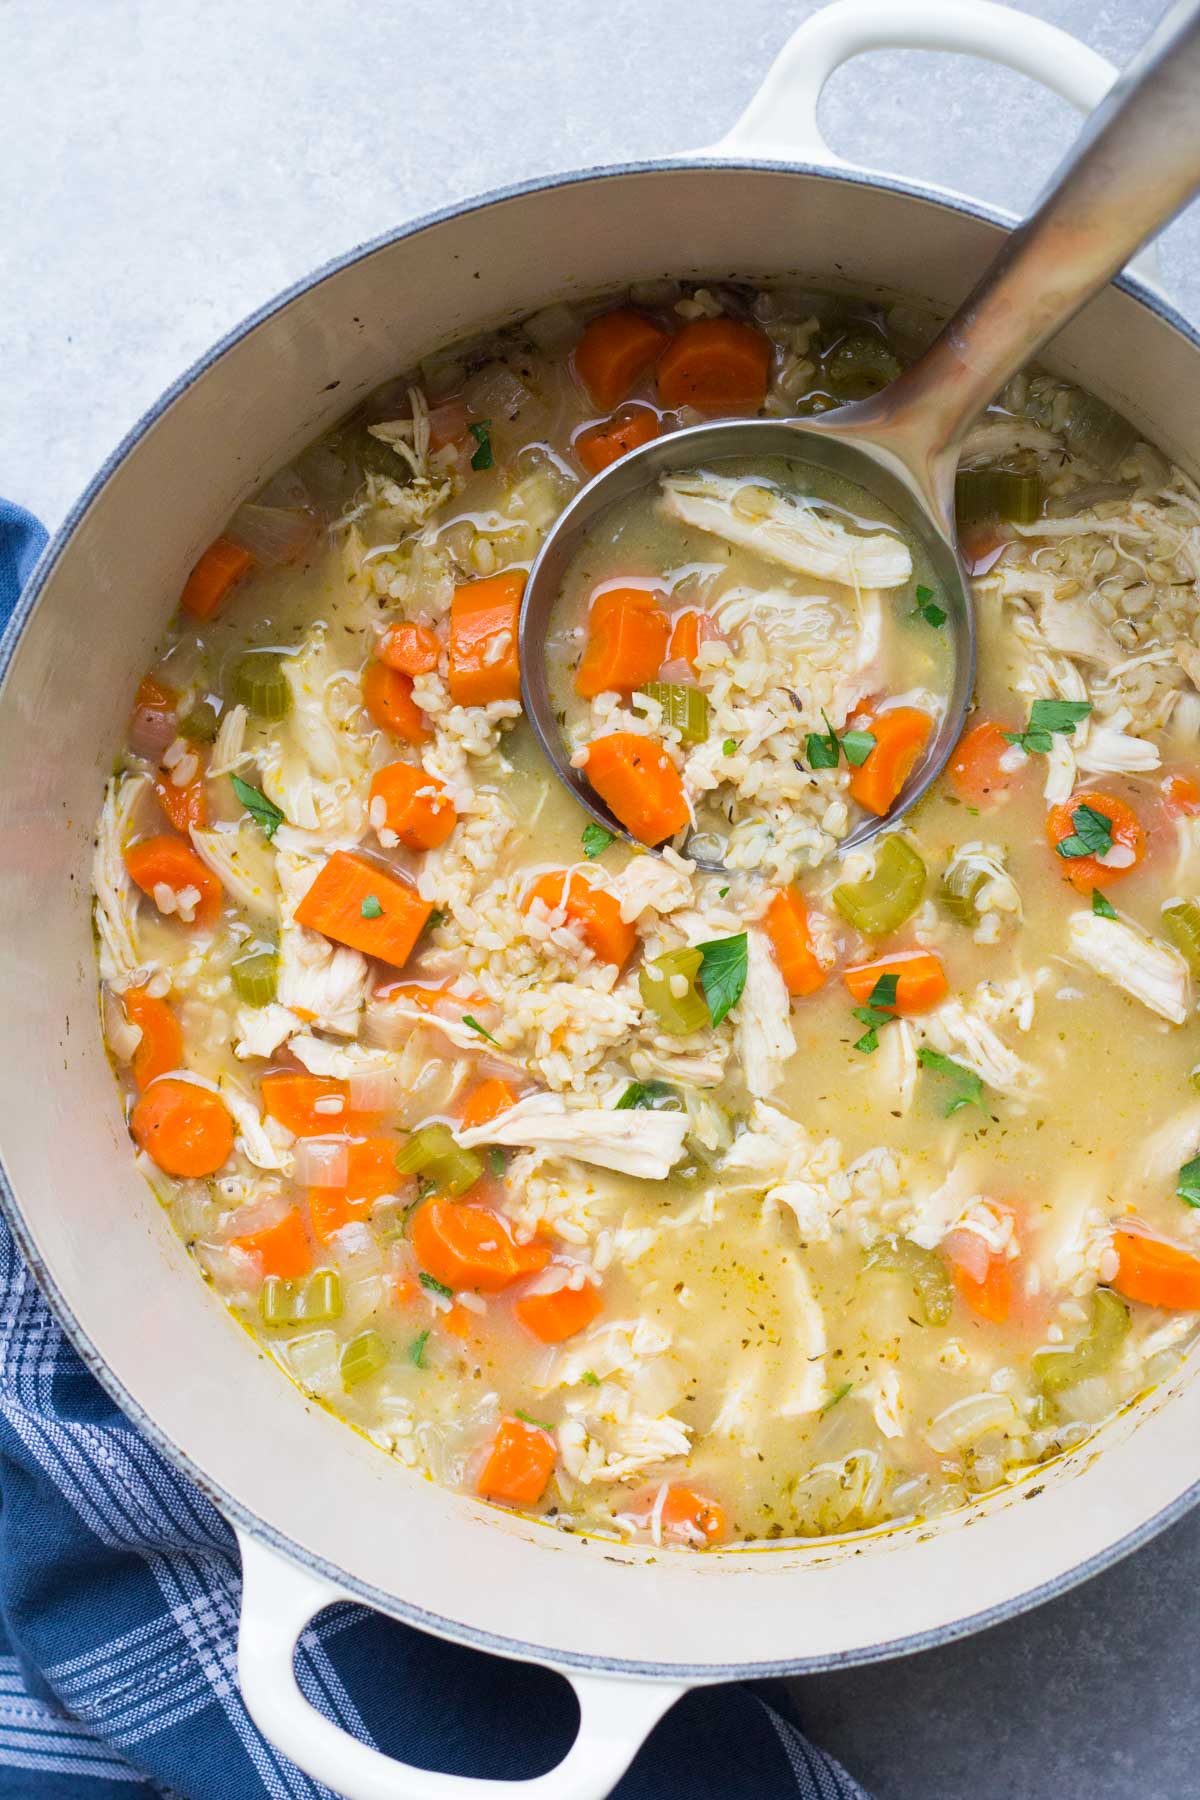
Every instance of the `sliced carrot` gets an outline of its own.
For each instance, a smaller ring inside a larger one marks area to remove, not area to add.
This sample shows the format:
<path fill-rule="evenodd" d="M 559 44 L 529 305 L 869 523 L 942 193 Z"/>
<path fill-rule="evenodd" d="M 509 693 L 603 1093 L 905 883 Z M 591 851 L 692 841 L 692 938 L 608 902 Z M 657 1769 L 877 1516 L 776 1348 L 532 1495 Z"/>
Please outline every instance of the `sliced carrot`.
<path fill-rule="evenodd" d="M 154 899 L 157 889 L 164 888 L 177 896 L 192 889 L 198 894 L 190 924 L 208 929 L 215 925 L 220 915 L 222 900 L 221 884 L 195 852 L 181 837 L 164 834 L 142 840 L 125 851 L 125 864 L 130 877 L 143 892 Z"/>
<path fill-rule="evenodd" d="M 525 570 L 513 570 L 456 588 L 450 605 L 449 686 L 452 699 L 459 705 L 475 706 L 502 700 L 517 700 L 521 697 L 518 636 L 520 605 L 528 575 Z"/>
<path fill-rule="evenodd" d="M 667 658 L 672 661 L 686 661 L 691 668 L 696 669 L 700 647 L 705 643 L 720 639 L 721 633 L 708 613 L 688 608 L 674 617 Z"/>
<path fill-rule="evenodd" d="M 205 551 L 189 575 L 181 596 L 180 606 L 193 617 L 204 620 L 212 617 L 229 591 L 252 567 L 254 559 L 250 552 L 226 538 L 220 536 Z"/>
<path fill-rule="evenodd" d="M 516 1095 L 507 1082 L 498 1078 L 489 1078 L 479 1083 L 468 1096 L 462 1112 L 462 1125 L 464 1129 L 475 1129 L 488 1123 L 516 1103 Z"/>
<path fill-rule="evenodd" d="M 348 1223 L 366 1218 L 376 1201 L 385 1194 L 402 1194 L 413 1186 L 411 1179 L 400 1175 L 395 1166 L 396 1140 L 385 1137 L 371 1137 L 347 1143 L 347 1179 L 343 1186 L 336 1188 L 312 1188 L 308 1190 L 309 1213 L 315 1234 L 322 1243 Z"/>
<path fill-rule="evenodd" d="M 864 726 L 877 740 L 863 763 L 852 771 L 849 786 L 850 795 L 862 806 L 882 817 L 887 813 L 907 781 L 933 730 L 933 721 L 927 713 L 911 707 L 898 707 L 874 716 Z"/>
<path fill-rule="evenodd" d="M 183 1178 L 201 1178 L 217 1172 L 232 1154 L 235 1132 L 232 1118 L 219 1096 L 195 1083 L 178 1078 L 166 1077 L 153 1082 L 137 1100 L 130 1116 L 130 1129 L 138 1145 L 165 1172 Z"/>
<path fill-rule="evenodd" d="M 287 1280 L 299 1278 L 309 1272 L 313 1264 L 313 1255 L 300 1209 L 294 1207 L 274 1225 L 232 1240 L 232 1246 L 258 1258 L 264 1277 L 274 1276 Z"/>
<path fill-rule="evenodd" d="M 321 1244 L 326 1244 L 335 1233 L 349 1223 L 365 1221 L 375 1202 L 368 1196 L 351 1197 L 344 1188 L 309 1188 L 307 1192 L 309 1215 L 314 1235 Z"/>
<path fill-rule="evenodd" d="M 685 1486 L 672 1484 L 664 1497 L 660 1517 L 663 1534 L 683 1541 L 697 1547 L 718 1542 L 725 1536 L 727 1527 L 725 1512 L 718 1502 Z M 659 1489 L 644 1490 L 632 1503 L 628 1510 L 643 1528 L 648 1527 L 657 1503 Z"/>
<path fill-rule="evenodd" d="M 477 1492 L 487 1499 L 506 1501 L 516 1505 L 534 1505 L 541 1499 L 554 1468 L 556 1453 L 554 1441 L 547 1431 L 514 1418 L 505 1418 L 499 1426 L 487 1460 L 478 1477 Z"/>
<path fill-rule="evenodd" d="M 657 438 L 661 433 L 660 421 L 653 408 L 634 404 L 624 407 L 610 418 L 583 429 L 575 435 L 572 446 L 581 463 L 590 474 L 597 474 L 634 449 Z"/>
<path fill-rule="evenodd" d="M 1074 813 L 1084 806 L 1109 819 L 1114 847 L 1122 844 L 1131 854 L 1131 861 L 1121 866 L 1108 866 L 1089 854 L 1074 859 L 1057 857 L 1061 872 L 1080 893 L 1088 894 L 1096 887 L 1106 887 L 1130 874 L 1144 856 L 1146 847 L 1145 835 L 1136 814 L 1125 802 L 1105 792 L 1084 790 L 1073 794 L 1069 800 L 1052 808 L 1047 817 L 1046 830 L 1052 848 L 1076 835 Z"/>
<path fill-rule="evenodd" d="M 438 1314 L 437 1321 L 443 1330 L 456 1338 L 465 1339 L 470 1333 L 473 1315 L 461 1304 L 455 1303 L 446 1311 Z"/>
<path fill-rule="evenodd" d="M 415 622 L 399 622 L 390 627 L 378 646 L 377 657 L 386 666 L 412 677 L 431 672 L 437 668 L 441 647 L 437 634 L 429 627 Z"/>
<path fill-rule="evenodd" d="M 464 396 L 460 394 L 448 398 L 429 408 L 430 447 L 436 451 L 452 443 L 457 443 L 466 436 L 469 419 L 467 403 Z"/>
<path fill-rule="evenodd" d="M 1125 1298 L 1163 1309 L 1192 1311 L 1200 1309 L 1200 1259 L 1171 1243 L 1138 1233 L 1117 1231 L 1112 1242 L 1119 1259 L 1118 1271 L 1110 1285 Z"/>
<path fill-rule="evenodd" d="M 989 1257 L 986 1271 L 982 1279 L 978 1279 L 965 1267 L 957 1263 L 952 1264 L 952 1275 L 956 1288 L 965 1301 L 978 1316 L 991 1323 L 1002 1324 L 1008 1320 L 1012 1305 L 1014 1289 L 1012 1260 L 1004 1253 L 992 1253 Z"/>
<path fill-rule="evenodd" d="M 550 1249 L 538 1243 L 519 1244 L 513 1239 L 503 1218 L 493 1211 L 471 1204 L 434 1199 L 423 1204 L 413 1216 L 410 1235 L 412 1246 L 422 1270 L 452 1288 L 468 1288 L 487 1293 L 500 1291 L 523 1277 L 540 1271 L 550 1261 Z"/>
<path fill-rule="evenodd" d="M 413 684 L 411 677 L 375 659 L 368 667 L 363 677 L 363 704 L 374 724 L 387 733 L 408 743 L 420 743 L 432 735 L 428 715 L 412 700 Z"/>
<path fill-rule="evenodd" d="M 658 394 L 663 406 L 674 409 L 687 405 L 704 412 L 756 410 L 763 404 L 769 380 L 771 357 L 770 340 L 755 327 L 726 318 L 696 320 L 682 328 L 661 357 L 657 372 Z"/>
<path fill-rule="evenodd" d="M 908 950 L 877 958 L 866 963 L 846 968 L 842 977 L 853 999 L 860 1005 L 867 1004 L 880 977 L 892 974 L 897 976 L 895 1005 L 885 1010 L 904 1015 L 927 1011 L 938 1005 L 948 993 L 948 984 L 941 960 L 932 951 Z"/>
<path fill-rule="evenodd" d="M 154 792 L 169 822 L 175 830 L 185 835 L 193 827 L 201 829 L 207 824 L 208 815 L 205 779 L 199 775 L 184 786 L 178 786 L 169 776 L 155 778 Z"/>
<path fill-rule="evenodd" d="M 827 972 L 816 956 L 812 940 L 805 901 L 799 889 L 793 885 L 779 891 L 773 896 L 766 914 L 767 931 L 776 960 L 789 994 L 793 996 L 808 996 L 819 990 L 825 983 Z"/>
<path fill-rule="evenodd" d="M 638 945 L 635 927 L 622 919 L 620 903 L 610 892 L 595 885 L 579 871 L 574 871 L 568 882 L 565 873 L 550 873 L 539 878 L 529 889 L 523 903 L 523 910 L 528 912 L 535 901 L 539 901 L 551 912 L 563 908 L 569 921 L 577 925 L 595 956 L 621 969 Z"/>
<path fill-rule="evenodd" d="M 631 587 L 608 590 L 595 598 L 589 612 L 587 644 L 575 676 L 575 691 L 587 698 L 609 691 L 628 692 L 654 679 L 665 656 L 670 632 L 670 620 L 656 603 L 656 594 L 650 589 Z"/>
<path fill-rule="evenodd" d="M 135 696 L 135 708 L 167 713 L 176 711 L 179 696 L 176 690 L 167 683 L 152 675 L 146 675 L 141 680 Z"/>
<path fill-rule="evenodd" d="M 349 1081 L 292 1070 L 267 1072 L 261 1079 L 260 1087 L 264 1110 L 297 1137 L 358 1134 L 368 1131 L 377 1115 L 351 1109 Z M 341 1101 L 340 1107 L 333 1107 L 333 1101 Z"/>
<path fill-rule="evenodd" d="M 574 352 L 575 372 L 597 407 L 610 411 L 624 400 L 653 365 L 670 341 L 668 333 L 645 316 L 629 308 L 621 308 L 594 319 L 587 325 Z"/>
<path fill-rule="evenodd" d="M 385 814 L 384 824 L 407 848 L 417 851 L 436 847 L 444 843 L 454 830 L 458 815 L 441 782 L 418 766 L 397 761 L 377 771 L 371 782 L 370 795 L 373 811 L 376 798 L 382 802 Z"/>
<path fill-rule="evenodd" d="M 1167 817 L 1172 819 L 1200 814 L 1200 783 L 1190 776 L 1182 773 L 1174 773 L 1165 777 L 1161 784 L 1164 807 Z"/>
<path fill-rule="evenodd" d="M 603 1303 L 599 1288 L 586 1280 L 579 1288 L 564 1286 L 551 1292 L 528 1295 L 515 1303 L 513 1310 L 517 1319 L 534 1337 L 547 1344 L 561 1342 L 582 1330 L 592 1322 L 602 1309 Z"/>
<path fill-rule="evenodd" d="M 135 1084 L 140 1092 L 161 1076 L 181 1067 L 183 1062 L 183 1036 L 178 1020 L 165 999 L 152 995 L 143 987 L 125 991 L 122 1001 L 127 1018 L 140 1028 L 142 1034 L 130 1060 Z"/>
<path fill-rule="evenodd" d="M 994 796 L 1007 790 L 1016 778 L 1016 772 L 1009 772 L 1000 765 L 1002 757 L 1013 748 L 1005 736 L 1006 727 L 995 721 L 984 721 L 965 733 L 956 746 L 948 766 L 949 778 L 958 796 L 970 805 L 981 806 Z"/>
<path fill-rule="evenodd" d="M 294 911 L 296 922 L 331 939 L 396 966 L 404 966 L 433 909 L 431 904 L 420 899 L 414 887 L 360 857 L 339 850 L 331 856 Z"/>
<path fill-rule="evenodd" d="M 642 843 L 655 846 L 690 824 L 691 815 L 681 777 L 659 742 L 637 733 L 619 732 L 597 739 L 589 746 L 585 770 L 586 778 L 619 821 Z"/>

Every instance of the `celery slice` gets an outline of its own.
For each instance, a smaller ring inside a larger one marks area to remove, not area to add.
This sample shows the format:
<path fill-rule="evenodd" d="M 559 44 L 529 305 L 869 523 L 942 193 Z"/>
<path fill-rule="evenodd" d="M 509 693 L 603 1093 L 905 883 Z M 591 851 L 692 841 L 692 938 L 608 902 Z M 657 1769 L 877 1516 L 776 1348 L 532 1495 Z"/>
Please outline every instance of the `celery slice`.
<path fill-rule="evenodd" d="M 899 1274 L 911 1281 L 925 1325 L 943 1325 L 949 1320 L 953 1302 L 953 1285 L 944 1264 L 937 1254 L 904 1237 L 892 1237 L 879 1240 L 868 1250 L 865 1266 Z"/>
<path fill-rule="evenodd" d="M 1129 421 L 1091 394 L 1078 391 L 1071 398 L 1062 432 L 1065 443 L 1074 454 L 1084 457 L 1104 472 L 1111 472 L 1130 454 L 1138 440 L 1138 433 Z"/>
<path fill-rule="evenodd" d="M 1000 519 L 1026 524 L 1034 522 L 1039 516 L 1042 500 L 1042 484 L 1040 475 L 992 468 L 961 470 L 956 478 L 955 499 L 957 520 L 960 527 L 988 519 Z"/>
<path fill-rule="evenodd" d="M 205 701 L 196 704 L 179 722 L 179 735 L 188 742 L 210 744 L 215 740 L 219 727 L 218 717 L 215 709 L 209 702 Z"/>
<path fill-rule="evenodd" d="M 345 1345 L 339 1360 L 339 1369 L 344 1387 L 349 1389 L 369 1379 L 383 1368 L 388 1359 L 387 1345 L 379 1332 L 368 1328 L 356 1336 Z"/>
<path fill-rule="evenodd" d="M 240 659 L 235 669 L 233 686 L 235 698 L 254 716 L 267 721 L 279 721 L 288 715 L 291 703 L 290 690 L 282 669 L 280 656 L 276 652 L 250 652 Z"/>
<path fill-rule="evenodd" d="M 1130 1327 L 1131 1319 L 1129 1309 L 1117 1294 L 1106 1288 L 1098 1288 L 1093 1291 L 1088 1331 L 1073 1347 L 1042 1349 L 1032 1357 L 1033 1372 L 1044 1391 L 1055 1394 L 1106 1369 L 1114 1359 Z"/>
<path fill-rule="evenodd" d="M 239 1002 L 252 1007 L 263 1007 L 275 1000 L 277 988 L 278 956 L 271 950 L 257 950 L 232 962 L 230 973 Z"/>
<path fill-rule="evenodd" d="M 341 1316 L 342 1306 L 340 1277 L 336 1269 L 317 1270 L 305 1280 L 287 1280 L 271 1275 L 265 1280 L 259 1296 L 260 1317 L 265 1325 L 278 1327 L 331 1320 Z"/>
<path fill-rule="evenodd" d="M 450 1197 L 466 1193 L 484 1174 L 484 1163 L 475 1151 L 458 1146 L 449 1127 L 442 1123 L 434 1123 L 416 1130 L 395 1156 L 395 1165 L 400 1173 L 417 1175 L 430 1182 L 439 1194 Z"/>
<path fill-rule="evenodd" d="M 880 937 L 897 930 L 922 902 L 926 879 L 926 864 L 907 841 L 897 836 L 887 836 L 880 842 L 872 874 L 855 883 L 842 883 L 833 889 L 833 899 L 838 910 L 849 923 L 867 936 Z"/>
<path fill-rule="evenodd" d="M 901 366 L 897 358 L 881 339 L 868 333 L 856 333 L 845 336 L 825 357 L 826 376 L 830 387 L 841 400 L 862 400 L 876 394 L 900 374 Z"/>
<path fill-rule="evenodd" d="M 678 729 L 683 743 L 699 743 L 707 738 L 709 730 L 707 695 L 699 688 L 691 685 L 659 682 L 652 682 L 644 685 L 639 691 L 662 706 L 663 724 Z"/>
<path fill-rule="evenodd" d="M 1183 956 L 1193 975 L 1200 976 L 1200 903 L 1188 900 L 1180 900 L 1165 906 L 1162 911 L 1163 925 L 1168 936 Z"/>
<path fill-rule="evenodd" d="M 656 1016 L 664 1030 L 673 1035 L 686 1036 L 705 1028 L 711 1021 L 708 1004 L 699 986 L 699 977 L 703 956 L 701 948 L 682 948 L 665 953 L 644 966 L 639 976 L 639 989 L 644 1006 Z M 680 979 L 687 984 L 682 994 L 672 991 Z"/>
<path fill-rule="evenodd" d="M 940 907 L 957 922 L 965 926 L 974 926 L 978 919 L 976 899 L 987 878 L 986 874 L 955 857 L 949 864 L 939 884 L 937 896 Z"/>

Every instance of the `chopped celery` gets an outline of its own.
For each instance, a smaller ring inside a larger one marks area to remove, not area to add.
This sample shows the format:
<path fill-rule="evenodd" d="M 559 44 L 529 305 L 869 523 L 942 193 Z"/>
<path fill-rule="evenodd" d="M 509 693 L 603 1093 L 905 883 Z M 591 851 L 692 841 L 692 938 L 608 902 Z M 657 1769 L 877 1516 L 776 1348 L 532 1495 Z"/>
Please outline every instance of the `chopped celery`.
<path fill-rule="evenodd" d="M 923 897 L 926 878 L 926 864 L 904 838 L 892 835 L 880 841 L 873 873 L 856 883 L 842 883 L 833 889 L 833 899 L 838 910 L 849 923 L 867 936 L 880 937 L 895 931 L 919 906 Z"/>
<path fill-rule="evenodd" d="M 1200 904 L 1194 901 L 1179 900 L 1165 906 L 1162 911 L 1163 925 L 1168 936 L 1183 956 L 1193 975 L 1200 976 Z"/>
<path fill-rule="evenodd" d="M 283 672 L 279 655 L 273 652 L 251 652 L 240 659 L 236 667 L 233 686 L 235 698 L 254 716 L 267 721 L 278 721 L 288 715 L 291 702 L 290 690 Z"/>
<path fill-rule="evenodd" d="M 665 953 L 644 966 L 639 976 L 639 987 L 643 1005 L 655 1014 L 663 1029 L 672 1035 L 687 1036 L 711 1023 L 709 1008 L 698 982 L 703 956 L 700 948 L 682 948 Z"/>
<path fill-rule="evenodd" d="M 664 725 L 677 728 L 683 742 L 695 744 L 704 741 L 708 735 L 708 703 L 705 692 L 692 685 L 658 682 L 644 684 L 639 691 L 661 705 Z"/>
<path fill-rule="evenodd" d="M 209 744 L 215 740 L 219 727 L 218 717 L 215 709 L 208 701 L 197 703 L 179 722 L 179 735 L 188 742 Z"/>
<path fill-rule="evenodd" d="M 1074 1346 L 1041 1350 L 1032 1357 L 1033 1371 L 1044 1391 L 1055 1394 L 1106 1369 L 1114 1359 L 1130 1326 L 1130 1312 L 1124 1302 L 1109 1288 L 1096 1288 L 1092 1294 L 1090 1322 L 1086 1333 Z"/>
<path fill-rule="evenodd" d="M 1061 427 L 1063 439 L 1073 453 L 1083 457 L 1105 472 L 1111 472 L 1130 454 L 1138 440 L 1138 433 L 1129 421 L 1091 394 L 1077 390 L 1071 397 L 1066 417 Z"/>
<path fill-rule="evenodd" d="M 373 1329 L 367 1329 L 350 1340 L 342 1350 L 339 1362 L 339 1367 L 343 1385 L 349 1389 L 372 1377 L 381 1370 L 389 1358 L 386 1344 L 379 1332 Z"/>
<path fill-rule="evenodd" d="M 921 1247 L 910 1239 L 902 1237 L 890 1237 L 877 1241 L 867 1252 L 866 1267 L 899 1274 L 911 1281 L 920 1309 L 923 1323 L 927 1325 L 943 1325 L 949 1320 L 953 1302 L 953 1286 L 945 1265 L 934 1251 Z"/>
<path fill-rule="evenodd" d="M 1026 524 L 1034 522 L 1039 515 L 1042 501 L 1042 482 L 1039 474 L 1024 474 L 996 468 L 980 468 L 960 471 L 956 478 L 955 499 L 957 521 L 960 527 L 988 519 L 1001 519 Z"/>
<path fill-rule="evenodd" d="M 937 896 L 940 907 L 957 922 L 965 926 L 973 926 L 978 922 L 976 899 L 988 876 L 968 860 L 953 857 L 939 884 Z"/>
<path fill-rule="evenodd" d="M 263 1007 L 271 1003 L 276 997 L 278 966 L 278 955 L 270 950 L 258 949 L 232 962 L 230 972 L 239 1002 L 252 1007 Z"/>
<path fill-rule="evenodd" d="M 336 1269 L 317 1270 L 305 1280 L 287 1280 L 271 1275 L 265 1281 L 259 1295 L 259 1312 L 264 1324 L 270 1326 L 286 1326 L 331 1320 L 340 1316 L 342 1309 L 340 1277 Z"/>
<path fill-rule="evenodd" d="M 395 1156 L 395 1166 L 400 1173 L 418 1175 L 430 1182 L 438 1194 L 451 1197 L 463 1194 L 480 1179 L 484 1171 L 483 1161 L 476 1152 L 457 1145 L 449 1126 L 434 1122 L 415 1131 Z"/>
<path fill-rule="evenodd" d="M 825 359 L 826 376 L 833 392 L 843 401 L 862 400 L 876 394 L 900 374 L 902 365 L 880 337 L 865 332 L 846 335 L 829 353 Z"/>

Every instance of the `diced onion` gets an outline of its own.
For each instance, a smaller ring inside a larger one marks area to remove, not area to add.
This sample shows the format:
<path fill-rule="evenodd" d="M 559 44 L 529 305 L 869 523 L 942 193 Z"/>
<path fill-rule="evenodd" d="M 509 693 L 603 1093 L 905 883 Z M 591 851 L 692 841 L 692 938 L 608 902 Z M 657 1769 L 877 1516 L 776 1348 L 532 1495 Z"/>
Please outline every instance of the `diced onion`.
<path fill-rule="evenodd" d="M 177 716 L 174 709 L 165 710 L 161 707 L 139 706 L 134 709 L 130 720 L 128 744 L 134 755 L 151 762 L 158 762 L 177 735 Z"/>
<path fill-rule="evenodd" d="M 282 508 L 249 503 L 238 508 L 223 535 L 250 552 L 260 566 L 267 568 L 277 567 L 295 560 L 305 549 L 314 535 L 316 521 L 309 511 L 296 508 Z"/>
<path fill-rule="evenodd" d="M 944 1240 L 942 1247 L 948 1259 L 959 1267 L 976 1283 L 981 1283 L 987 1275 L 991 1252 L 985 1238 L 978 1232 L 965 1227 L 951 1231 Z"/>
<path fill-rule="evenodd" d="M 398 1097 L 397 1070 L 390 1068 L 368 1069 L 352 1072 L 349 1078 L 350 1109 L 357 1112 L 380 1113 L 391 1110 Z"/>
<path fill-rule="evenodd" d="M 504 363 L 496 362 L 488 365 L 467 380 L 464 387 L 464 395 L 474 418 L 496 420 L 515 419 L 529 397 L 529 391 Z"/>
<path fill-rule="evenodd" d="M 294 1151 L 294 1172 L 296 1181 L 303 1186 L 322 1188 L 336 1188 L 345 1186 L 349 1177 L 349 1163 L 347 1145 L 343 1140 L 310 1138 L 297 1141 Z"/>
<path fill-rule="evenodd" d="M 992 1431 L 1002 1431 L 1013 1424 L 1017 1416 L 1015 1403 L 1009 1395 L 988 1392 L 966 1397 L 947 1408 L 935 1418 L 926 1433 L 926 1441 L 935 1452 L 944 1453 L 961 1445 L 975 1441 Z"/>
<path fill-rule="evenodd" d="M 531 340 L 542 350 L 549 353 L 565 350 L 574 344 L 579 335 L 579 323 L 573 311 L 563 303 L 554 303 L 526 320 L 525 329 Z"/>

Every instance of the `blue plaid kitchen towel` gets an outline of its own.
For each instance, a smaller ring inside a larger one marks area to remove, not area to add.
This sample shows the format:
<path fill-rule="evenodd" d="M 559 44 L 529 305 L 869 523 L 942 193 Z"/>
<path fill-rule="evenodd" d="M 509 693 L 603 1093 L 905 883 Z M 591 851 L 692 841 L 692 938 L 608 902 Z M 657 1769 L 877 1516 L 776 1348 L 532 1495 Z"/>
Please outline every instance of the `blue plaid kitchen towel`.
<path fill-rule="evenodd" d="M 205 1498 L 140 1436 L 90 1375 L 65 1338 L 0 1221 L 0 1797 L 27 1800 L 311 1800 L 329 1794 L 263 1740 L 242 1705 L 234 1669 L 240 1578 L 234 1534 Z M 309 1700 L 354 1736 L 419 1764 L 477 1778 L 529 1778 L 561 1758 L 573 1737 L 575 1708 L 563 1683 L 549 1672 L 446 1643 L 355 1607 L 330 1610 L 301 1640 L 297 1679 Z M 795 1728 L 781 1683 L 697 1689 L 664 1717 L 616 1791 L 617 1800 L 777 1800 L 869 1800 L 860 1786 Z M 6 622 L 46 535 L 29 514 L 0 500 L 0 625 Z"/>

